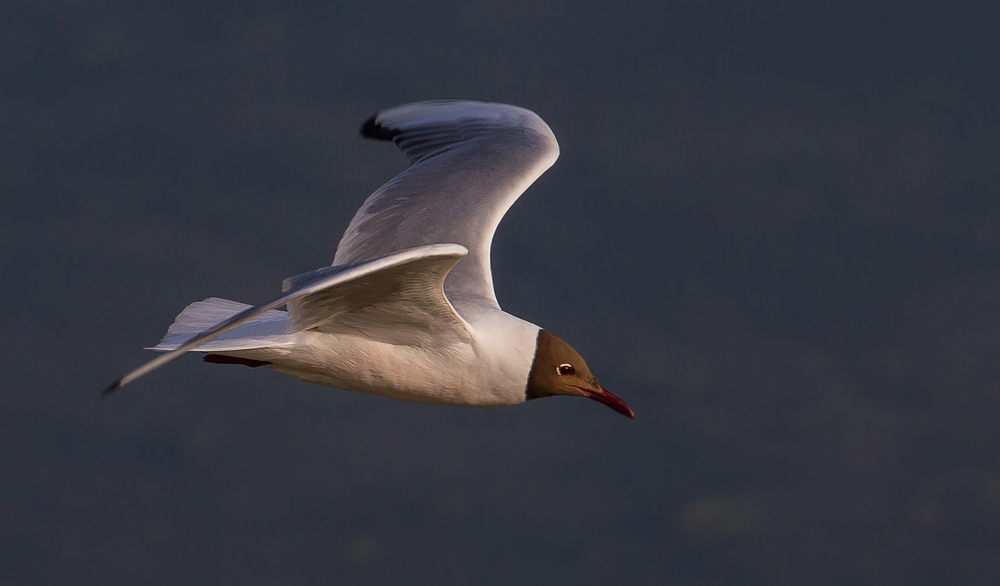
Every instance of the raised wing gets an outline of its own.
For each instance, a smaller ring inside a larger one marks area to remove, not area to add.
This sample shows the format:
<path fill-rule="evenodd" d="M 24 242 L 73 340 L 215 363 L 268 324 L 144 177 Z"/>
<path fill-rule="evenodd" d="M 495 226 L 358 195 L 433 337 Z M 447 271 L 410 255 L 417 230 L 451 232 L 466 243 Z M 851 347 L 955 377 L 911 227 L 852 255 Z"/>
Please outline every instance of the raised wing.
<path fill-rule="evenodd" d="M 490 247 L 495 230 L 509 207 L 558 157 L 558 143 L 548 126 L 532 111 L 508 105 L 465 101 L 432 101 L 399 106 L 382 111 L 365 123 L 360 132 L 366 137 L 394 141 L 410 160 L 412 166 L 375 191 L 358 211 L 338 245 L 333 266 L 362 261 L 412 247 L 443 243 L 457 243 L 469 249 L 469 255 L 457 263 L 445 279 L 444 290 L 453 302 L 481 302 L 498 308 L 490 268 Z"/>
<path fill-rule="evenodd" d="M 360 263 L 326 268 L 286 280 L 282 295 L 266 303 L 248 308 L 194 335 L 182 344 L 121 377 L 103 391 L 102 397 L 168 363 L 188 351 L 195 350 L 231 330 L 261 315 L 285 305 L 289 305 L 289 321 L 293 329 L 321 328 L 326 324 L 320 316 L 329 315 L 350 324 L 367 321 L 370 329 L 364 333 L 386 332 L 394 328 L 397 337 L 410 330 L 422 332 L 429 327 L 427 320 L 436 320 L 434 334 L 440 336 L 440 344 L 455 340 L 467 340 L 470 336 L 467 324 L 452 308 L 443 292 L 443 282 L 448 270 L 468 252 L 464 247 L 454 244 L 441 244 L 405 250 Z M 382 328 L 377 322 L 382 317 Z"/>

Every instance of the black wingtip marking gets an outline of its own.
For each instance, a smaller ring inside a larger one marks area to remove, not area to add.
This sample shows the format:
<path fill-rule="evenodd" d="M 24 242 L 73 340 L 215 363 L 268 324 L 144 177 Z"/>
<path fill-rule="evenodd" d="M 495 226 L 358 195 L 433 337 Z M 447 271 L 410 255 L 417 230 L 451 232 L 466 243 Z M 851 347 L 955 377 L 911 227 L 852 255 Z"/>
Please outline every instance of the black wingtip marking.
<path fill-rule="evenodd" d="M 398 130 L 393 130 L 387 129 L 381 126 L 376 122 L 377 114 L 367 120 L 362 126 L 360 130 L 361 136 L 377 140 L 391 141 L 401 132 Z"/>
<path fill-rule="evenodd" d="M 101 399 L 104 399 L 115 392 L 115 391 L 121 387 L 121 379 L 118 379 L 102 391 L 101 395 Z"/>

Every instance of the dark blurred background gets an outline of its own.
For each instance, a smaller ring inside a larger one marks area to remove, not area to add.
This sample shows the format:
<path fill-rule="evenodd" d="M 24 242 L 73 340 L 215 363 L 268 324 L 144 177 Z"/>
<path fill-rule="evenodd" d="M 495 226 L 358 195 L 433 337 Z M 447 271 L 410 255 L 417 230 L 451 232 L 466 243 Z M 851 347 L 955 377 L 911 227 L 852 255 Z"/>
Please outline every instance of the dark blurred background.
<path fill-rule="evenodd" d="M 0 437 L 0 582 L 6 584 L 217 584 L 993 584 L 1000 573 L 1000 114 L 1000 9 L 995 2 L 502 2 L 492 3 L 8 0 L 0 8 L 0 264 L 2 275 Z M 101 403 L 99 389 L 142 361 L 185 304 L 214 295 L 253 303 L 273 296 L 282 278 L 328 264 L 347 222 L 368 194 L 406 165 L 392 146 L 359 139 L 359 124 L 382 107 L 437 97 L 509 102 L 535 110 L 551 125 L 563 156 L 512 209 L 497 234 L 493 255 L 498 297 L 505 309 L 554 331 L 580 349 L 603 382 L 634 408 L 634 423 L 590 401 L 558 399 L 490 410 L 409 404 L 313 386 L 266 371 L 208 365 L 188 356 Z"/>

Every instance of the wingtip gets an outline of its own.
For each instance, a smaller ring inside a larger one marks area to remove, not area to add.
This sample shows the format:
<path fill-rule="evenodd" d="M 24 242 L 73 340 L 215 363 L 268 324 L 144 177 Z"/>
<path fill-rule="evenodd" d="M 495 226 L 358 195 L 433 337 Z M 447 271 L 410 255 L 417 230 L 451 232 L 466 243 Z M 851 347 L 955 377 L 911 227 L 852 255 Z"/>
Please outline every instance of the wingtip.
<path fill-rule="evenodd" d="M 102 400 L 106 398 L 113 393 L 122 386 L 121 378 L 115 381 L 101 392 L 101 398 Z"/>
<path fill-rule="evenodd" d="M 376 122 L 377 114 L 371 117 L 361 126 L 360 135 L 366 138 L 370 138 L 376 140 L 391 141 L 399 134 L 399 130 L 390 130 L 383 127 Z"/>

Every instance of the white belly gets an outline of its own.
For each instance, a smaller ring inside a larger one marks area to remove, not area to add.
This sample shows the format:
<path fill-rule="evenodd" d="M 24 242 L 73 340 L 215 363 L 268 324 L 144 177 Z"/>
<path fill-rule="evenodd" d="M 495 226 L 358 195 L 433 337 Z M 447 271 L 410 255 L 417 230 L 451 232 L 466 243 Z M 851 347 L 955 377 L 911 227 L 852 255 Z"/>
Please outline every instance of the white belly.
<path fill-rule="evenodd" d="M 268 356 L 257 357 L 270 361 L 269 368 L 286 375 L 313 383 L 402 400 L 430 403 L 489 406 L 524 402 L 527 376 L 530 365 L 513 364 L 491 358 L 489 349 L 477 344 L 462 343 L 443 348 L 427 348 L 378 342 L 361 337 L 307 331 L 295 333 L 295 344 L 289 347 L 271 349 Z"/>

